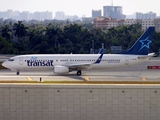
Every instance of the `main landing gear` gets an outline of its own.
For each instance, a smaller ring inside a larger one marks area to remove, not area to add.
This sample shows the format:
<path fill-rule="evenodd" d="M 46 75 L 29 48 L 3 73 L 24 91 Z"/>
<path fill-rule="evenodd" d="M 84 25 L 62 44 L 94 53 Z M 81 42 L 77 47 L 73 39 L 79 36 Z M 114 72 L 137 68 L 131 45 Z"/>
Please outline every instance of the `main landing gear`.
<path fill-rule="evenodd" d="M 77 76 L 81 76 L 82 73 L 81 70 L 78 70 L 77 72 Z"/>
<path fill-rule="evenodd" d="M 21 73 L 18 71 L 15 73 L 18 75 Z"/>

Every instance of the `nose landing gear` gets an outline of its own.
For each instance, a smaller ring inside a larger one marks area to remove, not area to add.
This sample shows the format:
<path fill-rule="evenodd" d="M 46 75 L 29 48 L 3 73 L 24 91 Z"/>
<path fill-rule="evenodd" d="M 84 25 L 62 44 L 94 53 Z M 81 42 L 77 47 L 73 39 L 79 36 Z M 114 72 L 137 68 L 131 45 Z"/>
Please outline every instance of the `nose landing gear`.
<path fill-rule="evenodd" d="M 15 73 L 18 75 L 21 73 L 18 71 Z"/>

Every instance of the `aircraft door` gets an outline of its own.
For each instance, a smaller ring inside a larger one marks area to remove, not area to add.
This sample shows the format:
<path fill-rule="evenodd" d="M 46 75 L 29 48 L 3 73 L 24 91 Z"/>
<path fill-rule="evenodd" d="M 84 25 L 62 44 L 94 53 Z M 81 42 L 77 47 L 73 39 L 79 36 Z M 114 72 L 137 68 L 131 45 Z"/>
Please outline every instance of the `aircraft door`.
<path fill-rule="evenodd" d="M 19 65 L 23 65 L 23 57 L 20 57 L 19 60 Z"/>
<path fill-rule="evenodd" d="M 125 65 L 129 65 L 129 57 L 127 55 L 125 58 Z"/>

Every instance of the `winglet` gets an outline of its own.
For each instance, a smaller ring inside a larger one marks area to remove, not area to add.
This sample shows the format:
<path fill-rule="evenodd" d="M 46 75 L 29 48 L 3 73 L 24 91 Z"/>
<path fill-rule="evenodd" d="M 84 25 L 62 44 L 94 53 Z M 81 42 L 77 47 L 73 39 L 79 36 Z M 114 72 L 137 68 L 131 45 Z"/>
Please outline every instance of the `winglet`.
<path fill-rule="evenodd" d="M 103 52 L 102 52 L 98 59 L 93 63 L 95 64 L 99 64 L 100 63 L 103 56 Z"/>
<path fill-rule="evenodd" d="M 101 54 L 105 51 L 103 50 L 105 49 L 101 48 L 98 53 L 99 54 Z"/>

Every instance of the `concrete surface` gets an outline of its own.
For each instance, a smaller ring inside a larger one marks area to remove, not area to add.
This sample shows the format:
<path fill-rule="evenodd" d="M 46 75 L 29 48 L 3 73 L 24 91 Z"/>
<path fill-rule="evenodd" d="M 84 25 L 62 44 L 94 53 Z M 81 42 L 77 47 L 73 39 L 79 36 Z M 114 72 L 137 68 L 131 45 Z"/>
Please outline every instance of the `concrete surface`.
<path fill-rule="evenodd" d="M 0 86 L 0 120 L 160 120 L 160 85 L 38 85 L 34 85 L 4 84 Z"/>

